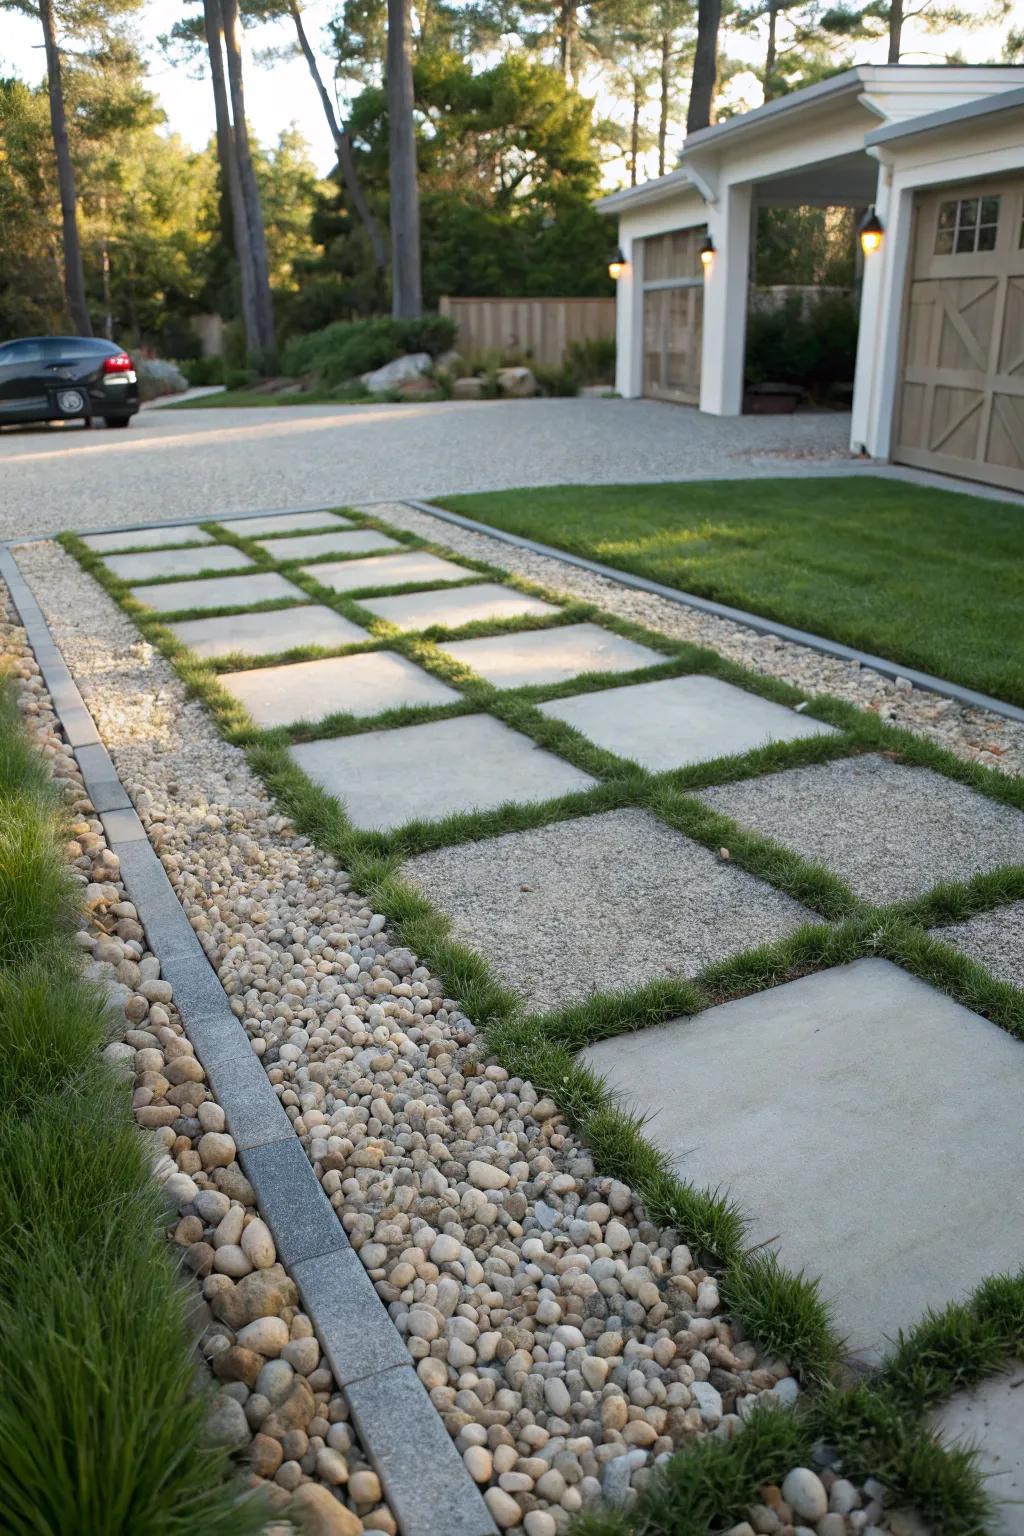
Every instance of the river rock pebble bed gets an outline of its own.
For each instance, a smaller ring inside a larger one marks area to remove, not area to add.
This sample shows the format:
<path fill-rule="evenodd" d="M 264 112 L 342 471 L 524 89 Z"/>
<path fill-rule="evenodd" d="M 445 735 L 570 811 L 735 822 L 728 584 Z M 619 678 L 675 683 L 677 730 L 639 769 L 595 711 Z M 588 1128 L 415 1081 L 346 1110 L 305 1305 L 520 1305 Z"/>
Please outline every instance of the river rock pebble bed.
<path fill-rule="evenodd" d="M 71 819 L 66 854 L 83 891 L 84 919 L 75 936 L 88 976 L 107 987 L 116 1023 L 104 1057 L 134 1079 L 133 1113 L 152 1143 L 154 1175 L 161 1183 L 174 1213 L 167 1236 L 198 1288 L 191 1314 L 203 1382 L 213 1389 L 207 1431 L 210 1439 L 236 1452 L 254 1484 L 287 1521 L 267 1531 L 308 1530 L 326 1536 L 392 1536 L 399 1530 L 350 1422 L 350 1414 L 299 1302 L 298 1290 L 277 1259 L 274 1240 L 256 1207 L 255 1196 L 237 1161 L 235 1145 L 184 1030 L 157 957 L 147 948 L 144 929 L 120 879 L 118 858 L 107 846 L 101 822 L 87 796 L 71 749 L 63 739 L 44 683 L 0 584 L 0 670 L 14 674 L 23 720 L 67 792 Z"/>
<path fill-rule="evenodd" d="M 844 662 L 794 642 L 759 633 L 739 623 L 627 587 L 617 581 L 449 523 L 401 502 L 367 506 L 361 510 L 453 552 L 483 561 L 554 591 L 599 604 L 604 610 L 680 640 L 711 648 L 734 662 L 812 693 L 825 693 L 879 714 L 883 720 L 919 733 L 962 758 L 1013 774 L 1024 772 L 1024 725 L 981 709 L 970 708 L 913 686 L 906 677 L 892 680 L 855 662 Z"/>
<path fill-rule="evenodd" d="M 500 1528 L 556 1536 L 576 1511 L 604 1497 L 620 1503 L 657 1458 L 694 1436 L 735 1433 L 758 1400 L 792 1401 L 799 1388 L 782 1360 L 763 1360 L 723 1312 L 714 1276 L 703 1271 L 678 1235 L 650 1222 L 627 1186 L 600 1177 L 551 1102 L 476 1047 L 472 1024 L 415 955 L 397 945 L 345 876 L 276 812 L 241 752 L 224 742 L 165 662 L 56 545 L 30 545 L 18 557 L 192 924 L 215 967 L 351 1240 L 417 1363 L 418 1371 Z M 287 1342 L 273 1322 L 249 1335 L 248 1294 L 271 1292 L 266 1312 L 289 1313 L 288 1282 L 224 1272 L 250 1262 L 235 1226 L 223 1230 L 226 1261 L 214 1239 L 227 1212 L 213 1226 L 198 1215 L 181 1230 L 181 1241 L 201 1268 L 213 1317 L 211 1351 L 221 1372 L 237 1373 L 223 1396 L 224 1434 L 270 1402 L 273 1428 L 299 1437 L 284 1441 L 282 1466 L 267 1468 L 279 1486 L 319 1466 L 330 1477 L 331 1453 L 346 1436 L 319 1412 L 310 1424 L 285 1427 L 283 1404 L 297 1415 L 312 1373 L 316 1398 L 315 1341 L 289 1316 Z M 247 1193 L 227 1172 L 204 1168 L 201 1138 L 177 1149 L 188 1179 Z M 174 1145 L 178 1113 L 162 1138 Z M 285 1390 L 286 1367 L 303 1380 Z"/>

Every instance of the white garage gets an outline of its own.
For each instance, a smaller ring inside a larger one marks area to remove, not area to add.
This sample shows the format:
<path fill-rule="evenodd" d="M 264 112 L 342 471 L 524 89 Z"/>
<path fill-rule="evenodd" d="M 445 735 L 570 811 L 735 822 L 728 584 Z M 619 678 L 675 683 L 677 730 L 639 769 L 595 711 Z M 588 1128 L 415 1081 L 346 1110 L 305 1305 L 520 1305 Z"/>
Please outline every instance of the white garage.
<path fill-rule="evenodd" d="M 752 226 L 759 206 L 873 206 L 882 230 L 879 248 L 865 260 L 850 438 L 855 451 L 1024 491 L 1024 68 L 1013 66 L 896 66 L 862 66 L 688 137 L 676 171 L 602 200 L 597 207 L 617 220 L 623 262 L 617 294 L 617 390 L 626 398 L 645 395 L 731 416 L 742 410 L 745 332 Z M 711 242 L 706 266 L 699 263 L 700 249 Z"/>

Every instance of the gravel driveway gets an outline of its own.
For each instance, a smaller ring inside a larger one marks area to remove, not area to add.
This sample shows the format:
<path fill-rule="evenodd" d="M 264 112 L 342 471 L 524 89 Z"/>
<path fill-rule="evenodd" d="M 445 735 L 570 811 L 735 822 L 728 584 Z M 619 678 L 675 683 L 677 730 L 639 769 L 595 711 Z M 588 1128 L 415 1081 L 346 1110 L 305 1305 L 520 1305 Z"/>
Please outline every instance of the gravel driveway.
<path fill-rule="evenodd" d="M 840 413 L 771 417 L 718 418 L 657 402 L 590 399 L 509 402 L 144 411 L 125 433 L 60 427 L 0 432 L 0 538 L 221 513 L 552 484 L 636 482 L 692 476 L 736 476 L 807 461 L 841 462 L 848 452 L 849 417 Z"/>

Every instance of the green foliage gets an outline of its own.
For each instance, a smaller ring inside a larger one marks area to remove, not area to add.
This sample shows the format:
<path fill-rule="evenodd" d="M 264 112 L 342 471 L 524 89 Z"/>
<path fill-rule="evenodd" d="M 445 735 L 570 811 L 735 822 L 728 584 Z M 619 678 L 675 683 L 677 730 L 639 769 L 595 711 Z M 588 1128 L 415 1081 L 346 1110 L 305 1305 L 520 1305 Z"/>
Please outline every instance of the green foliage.
<path fill-rule="evenodd" d="M 758 209 L 754 253 L 754 280 L 760 287 L 787 284 L 850 288 L 855 278 L 855 222 L 853 209 L 797 207 L 793 208 L 762 208 Z"/>
<path fill-rule="evenodd" d="M 566 363 L 576 376 L 581 385 L 613 384 L 615 376 L 616 356 L 616 342 L 613 336 L 586 339 L 570 343 L 566 351 Z"/>
<path fill-rule="evenodd" d="M 852 299 L 842 294 L 824 294 L 805 309 L 801 295 L 792 293 L 776 310 L 753 311 L 748 317 L 746 351 L 746 377 L 749 384 L 767 381 L 797 384 L 820 397 L 833 382 L 852 381 L 855 365 L 858 324 L 858 311 Z"/>
<path fill-rule="evenodd" d="M 218 357 L 201 357 L 179 360 L 178 365 L 191 387 L 196 387 L 223 384 L 225 380 L 225 369 L 223 359 Z"/>
<path fill-rule="evenodd" d="M 544 394 L 551 396 L 566 397 L 574 397 L 579 393 L 580 381 L 575 371 L 568 363 L 564 363 L 560 368 L 552 368 L 534 364 L 532 370 Z"/>
<path fill-rule="evenodd" d="M 323 384 L 334 388 L 405 353 L 426 352 L 435 358 L 451 347 L 455 337 L 455 324 L 446 316 L 426 315 L 418 320 L 395 320 L 383 317 L 362 321 L 335 323 L 318 332 L 294 338 L 286 344 L 283 357 L 284 371 L 292 377 L 317 372 Z"/>

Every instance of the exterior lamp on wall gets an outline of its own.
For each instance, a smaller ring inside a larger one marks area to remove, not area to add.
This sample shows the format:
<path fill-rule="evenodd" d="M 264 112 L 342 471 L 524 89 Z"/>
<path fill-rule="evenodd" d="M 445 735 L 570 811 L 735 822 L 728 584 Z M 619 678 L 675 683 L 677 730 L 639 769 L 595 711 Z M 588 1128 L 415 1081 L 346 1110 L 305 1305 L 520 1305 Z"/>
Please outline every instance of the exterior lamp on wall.
<path fill-rule="evenodd" d="M 708 233 L 699 251 L 699 258 L 703 267 L 705 275 L 709 275 L 713 266 L 716 253 L 716 249 L 712 237 Z"/>
<path fill-rule="evenodd" d="M 626 266 L 626 260 L 620 248 L 615 250 L 608 264 L 608 272 L 610 277 L 614 280 L 618 280 L 622 275 Z"/>
<path fill-rule="evenodd" d="M 880 249 L 884 232 L 883 226 L 875 211 L 873 206 L 859 227 L 859 238 L 861 249 L 866 258 Z"/>

